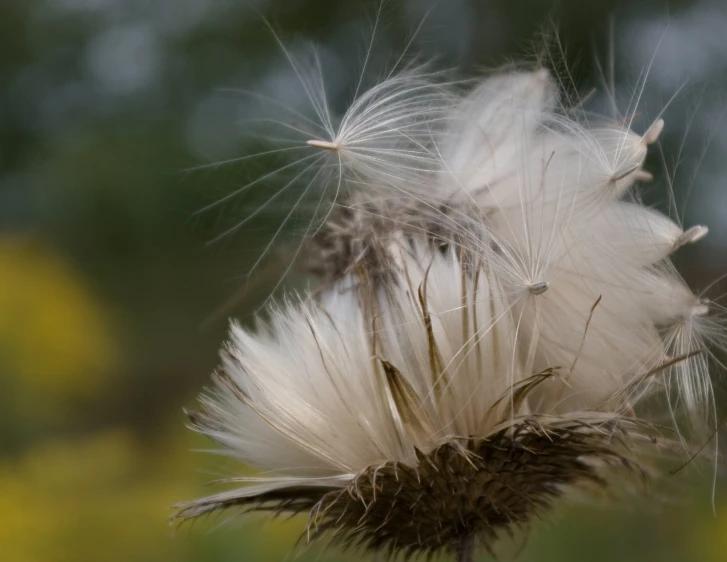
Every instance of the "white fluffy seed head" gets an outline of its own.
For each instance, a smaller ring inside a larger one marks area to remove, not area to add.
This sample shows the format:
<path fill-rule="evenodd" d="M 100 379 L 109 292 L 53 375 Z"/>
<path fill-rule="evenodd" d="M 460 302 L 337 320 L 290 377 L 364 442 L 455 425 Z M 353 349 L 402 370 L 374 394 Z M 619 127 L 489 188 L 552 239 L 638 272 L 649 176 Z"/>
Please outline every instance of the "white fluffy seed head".
<path fill-rule="evenodd" d="M 510 382 L 551 368 L 568 369 L 568 392 L 558 390 L 559 410 L 595 408 L 671 358 L 688 355 L 703 347 L 694 330 L 681 328 L 685 320 L 709 314 L 669 264 L 670 253 L 707 235 L 707 227 L 697 226 L 685 230 L 665 216 L 640 204 L 632 186 L 650 175 L 642 168 L 648 147 L 656 142 L 665 124 L 657 119 L 643 136 L 607 119 L 581 118 L 561 101 L 558 87 L 546 70 L 510 71 L 487 78 L 468 92 L 419 67 L 394 74 L 367 92 L 360 93 L 336 125 L 321 99 L 312 98 L 326 135 L 305 140 L 307 147 L 327 153 L 338 163 L 337 182 L 351 190 L 344 205 L 356 202 L 329 230 L 325 221 L 313 237 L 328 233 L 323 262 L 337 265 L 325 275 L 325 282 L 350 282 L 351 273 L 367 280 L 384 280 L 381 269 L 391 268 L 392 280 L 401 274 L 393 266 L 401 257 L 391 255 L 390 242 L 412 239 L 421 266 L 438 258 L 437 243 L 469 259 L 496 286 L 506 313 L 498 322 L 510 326 L 511 354 L 521 366 L 510 360 Z M 684 392 L 687 409 L 704 411 L 711 398 L 709 373 L 693 358 L 669 371 L 679 370 L 677 388 Z M 453 301 L 459 298 L 456 282 L 451 287 Z M 679 336 L 664 337 L 678 329 Z"/>
<path fill-rule="evenodd" d="M 244 455 L 245 462 L 282 472 L 293 466 L 296 475 L 321 476 L 330 470 L 354 474 L 375 463 L 388 460 L 413 463 L 416 448 L 429 449 L 447 435 L 485 435 L 502 416 L 489 411 L 512 383 L 523 379 L 518 358 L 511 355 L 515 345 L 513 320 L 498 280 L 484 269 L 468 272 L 453 250 L 432 252 L 429 244 L 402 245 L 395 243 L 389 248 L 395 261 L 393 278 L 385 285 L 362 287 L 360 276 L 351 274 L 322 295 L 320 302 L 294 299 L 272 309 L 267 329 L 253 333 L 233 324 L 230 343 L 223 354 L 224 369 L 216 390 L 205 402 L 223 430 L 214 437 Z M 277 457 L 284 450 L 288 456 Z"/>
<path fill-rule="evenodd" d="M 706 236 L 707 227 L 695 226 L 686 230 L 659 212 L 641 205 L 634 185 L 651 177 L 642 167 L 649 147 L 656 142 L 665 123 L 658 119 L 640 136 L 618 122 L 580 118 L 560 100 L 557 86 L 545 70 L 510 72 L 489 77 L 465 94 L 418 70 L 392 76 L 358 98 L 329 135 L 306 139 L 307 148 L 324 152 L 338 164 L 337 183 L 351 189 L 341 214 L 331 213 L 312 238 L 321 238 L 321 284 L 315 296 L 291 299 L 271 309 L 267 328 L 254 332 L 233 325 L 216 389 L 204 399 L 205 413 L 195 421 L 197 427 L 249 464 L 280 474 L 226 496 L 184 508 L 186 516 L 305 486 L 358 491 L 358 477 L 382 470 L 402 465 L 416 468 L 424 457 L 459 438 L 486 438 L 527 415 L 537 419 L 630 419 L 650 415 L 639 404 L 647 396 L 662 404 L 679 429 L 686 418 L 698 429 L 714 422 L 710 345 L 724 346 L 724 328 L 716 308 L 693 294 L 671 264 L 669 254 Z M 293 494 L 286 501 L 308 502 Z M 596 454 L 598 466 L 610 464 Z"/>

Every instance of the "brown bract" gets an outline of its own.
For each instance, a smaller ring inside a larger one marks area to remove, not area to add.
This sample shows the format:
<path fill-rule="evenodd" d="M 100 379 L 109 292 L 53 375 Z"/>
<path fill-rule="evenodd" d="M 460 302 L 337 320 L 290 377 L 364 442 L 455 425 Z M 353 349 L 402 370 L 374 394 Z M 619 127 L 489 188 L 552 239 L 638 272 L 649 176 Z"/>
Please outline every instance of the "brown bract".
<path fill-rule="evenodd" d="M 644 483 L 648 474 L 630 454 L 630 448 L 652 441 L 641 422 L 586 412 L 583 417 L 528 416 L 505 422 L 488 437 L 450 438 L 429 452 L 417 451 L 416 466 L 393 462 L 367 467 L 342 488 L 301 486 L 263 493 L 253 497 L 205 505 L 205 499 L 182 504 L 176 518 L 184 519 L 236 505 L 246 511 L 266 511 L 278 514 L 309 513 L 307 540 L 312 541 L 330 533 L 334 542 L 342 546 L 384 553 L 389 556 L 433 555 L 442 552 L 455 553 L 472 543 L 491 550 L 497 537 L 524 528 L 551 508 L 553 501 L 571 488 L 605 489 L 614 483 L 613 473 L 625 471 Z"/>

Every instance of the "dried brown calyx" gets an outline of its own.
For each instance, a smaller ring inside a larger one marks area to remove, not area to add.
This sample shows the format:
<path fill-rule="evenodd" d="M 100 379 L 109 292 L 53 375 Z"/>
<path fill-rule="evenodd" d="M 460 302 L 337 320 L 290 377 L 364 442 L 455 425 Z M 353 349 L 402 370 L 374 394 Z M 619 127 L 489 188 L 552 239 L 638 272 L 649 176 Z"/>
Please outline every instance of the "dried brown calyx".
<path fill-rule="evenodd" d="M 569 488 L 604 489 L 613 484 L 613 471 L 626 471 L 644 481 L 648 474 L 628 453 L 634 442 L 650 441 L 641 422 L 590 413 L 581 419 L 546 416 L 527 416 L 505 423 L 487 437 L 450 438 L 429 452 L 417 451 L 416 466 L 393 462 L 370 467 L 358 474 L 345 487 L 305 486 L 280 489 L 248 498 L 236 498 L 233 502 L 197 503 L 182 505 L 177 517 L 184 519 L 223 508 L 237 506 L 246 511 L 266 511 L 278 514 L 309 513 L 309 522 L 306 537 L 311 541 L 330 533 L 334 542 L 344 547 L 384 553 L 389 556 L 433 555 L 442 552 L 456 553 L 479 546 L 491 550 L 497 537 L 528 526 Z"/>

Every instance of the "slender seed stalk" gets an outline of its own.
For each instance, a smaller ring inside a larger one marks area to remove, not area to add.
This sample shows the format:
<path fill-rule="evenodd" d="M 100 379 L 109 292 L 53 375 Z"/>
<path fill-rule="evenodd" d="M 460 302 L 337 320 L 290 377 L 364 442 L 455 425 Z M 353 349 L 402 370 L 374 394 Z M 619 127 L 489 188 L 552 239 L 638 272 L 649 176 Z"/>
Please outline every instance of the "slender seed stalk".
<path fill-rule="evenodd" d="M 457 549 L 456 554 L 456 562 L 474 562 L 475 558 L 475 541 L 473 535 L 466 535 L 461 541 Z"/>

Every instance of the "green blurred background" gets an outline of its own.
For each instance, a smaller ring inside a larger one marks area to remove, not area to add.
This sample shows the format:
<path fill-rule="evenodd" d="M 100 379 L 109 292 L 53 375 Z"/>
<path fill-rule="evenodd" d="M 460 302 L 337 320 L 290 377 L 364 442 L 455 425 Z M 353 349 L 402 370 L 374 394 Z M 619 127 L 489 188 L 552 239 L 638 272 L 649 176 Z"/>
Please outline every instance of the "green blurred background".
<path fill-rule="evenodd" d="M 266 164 L 224 166 L 191 172 L 188 168 L 233 157 L 252 150 L 245 121 L 257 107 L 236 89 L 256 90 L 299 108 L 306 100 L 261 16 L 267 17 L 294 52 L 305 40 L 317 43 L 325 61 L 333 106 L 342 107 L 356 83 L 376 7 L 373 2 L 338 0 L 0 0 L 0 562 L 119 561 L 355 560 L 355 556 L 294 547 L 304 522 L 213 519 L 174 530 L 167 521 L 172 503 L 204 494 L 204 481 L 243 470 L 223 458 L 191 451 L 210 446 L 184 428 L 183 406 L 191 407 L 213 368 L 229 315 L 248 320 L 280 269 L 266 264 L 253 276 L 245 275 L 285 213 L 285 202 L 216 244 L 206 244 L 256 202 L 235 200 L 217 212 L 194 213 L 263 169 Z M 667 106 L 663 153 L 649 156 L 658 180 L 646 197 L 664 204 L 667 178 L 673 178 L 686 225 L 701 221 L 711 226 L 710 237 L 679 260 L 681 269 L 697 290 L 727 271 L 727 212 L 725 147 L 727 136 L 721 121 L 727 89 L 727 8 L 722 0 L 669 2 L 657 1 L 389 0 L 375 44 L 372 66 L 391 59 L 425 15 L 431 12 L 414 42 L 416 50 L 466 72 L 529 54 L 545 22 L 556 21 L 578 86 L 598 85 L 598 60 L 604 61 L 611 44 L 617 65 L 617 92 L 626 105 L 644 67 L 651 65 L 636 127 L 642 129 Z M 502 560 L 519 552 L 522 562 L 615 561 L 717 562 L 727 560 L 727 481 L 720 475 L 712 508 L 712 473 L 708 466 L 671 479 L 672 500 L 665 505 L 566 507 L 538 526 L 525 544 L 520 538 L 503 547 Z M 605 103 L 600 89 L 593 103 Z"/>

